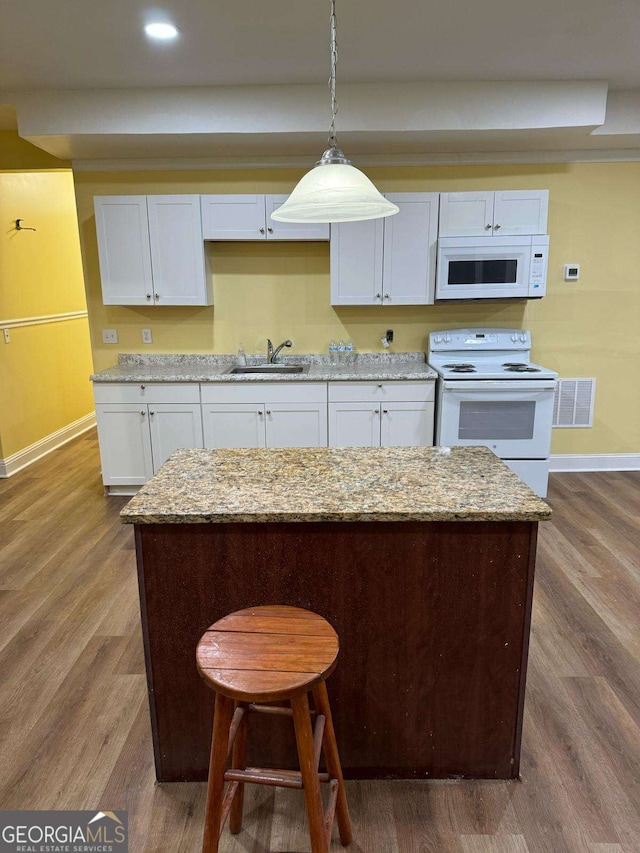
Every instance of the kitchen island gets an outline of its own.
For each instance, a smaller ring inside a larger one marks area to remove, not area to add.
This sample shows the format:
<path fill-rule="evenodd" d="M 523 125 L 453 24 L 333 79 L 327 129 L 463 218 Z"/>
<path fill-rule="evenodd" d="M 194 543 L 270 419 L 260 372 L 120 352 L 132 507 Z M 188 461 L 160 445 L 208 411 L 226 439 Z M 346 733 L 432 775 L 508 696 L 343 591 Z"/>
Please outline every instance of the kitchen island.
<path fill-rule="evenodd" d="M 352 778 L 515 778 L 518 774 L 538 521 L 550 518 L 551 509 L 488 449 L 483 447 L 323 448 L 280 449 L 178 450 L 122 511 L 122 521 L 134 524 L 145 652 L 157 777 L 161 781 L 191 781 L 207 779 L 213 697 L 196 672 L 195 647 L 206 627 L 229 612 L 250 606 L 274 603 L 310 608 L 330 621 L 340 635 L 341 651 L 337 668 L 328 683 L 345 776 Z M 295 747 L 288 720 L 259 718 L 250 736 L 249 765 L 294 767 Z"/>

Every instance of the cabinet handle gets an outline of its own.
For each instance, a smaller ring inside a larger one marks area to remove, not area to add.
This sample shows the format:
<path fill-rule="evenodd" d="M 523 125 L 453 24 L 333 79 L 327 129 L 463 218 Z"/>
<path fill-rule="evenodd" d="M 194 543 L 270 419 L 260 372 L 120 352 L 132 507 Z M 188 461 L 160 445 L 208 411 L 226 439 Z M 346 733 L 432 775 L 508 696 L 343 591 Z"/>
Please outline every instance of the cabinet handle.
<path fill-rule="evenodd" d="M 158 300 L 160 299 L 160 294 L 156 293 L 155 295 L 155 299 Z"/>
<path fill-rule="evenodd" d="M 494 227 L 494 230 L 497 230 L 501 228 L 501 225 L 500 224 L 496 224 Z"/>
<path fill-rule="evenodd" d="M 383 384 L 378 384 L 378 386 L 377 387 L 381 389 L 383 388 Z"/>
<path fill-rule="evenodd" d="M 145 384 L 141 384 L 140 386 L 141 390 L 145 390 L 146 387 Z"/>
<path fill-rule="evenodd" d="M 268 229 L 267 229 L 269 233 L 273 233 L 273 227 L 268 227 Z"/>
<path fill-rule="evenodd" d="M 388 414 L 388 410 L 384 409 L 382 410 L 383 412 L 383 414 Z"/>
<path fill-rule="evenodd" d="M 375 296 L 376 299 L 380 299 L 382 298 L 382 294 L 381 293 L 377 293 Z"/>
<path fill-rule="evenodd" d="M 148 293 L 146 295 L 147 300 L 150 300 L 151 299 L 151 295 L 152 294 Z"/>
<path fill-rule="evenodd" d="M 258 409 L 258 414 L 259 416 L 263 416 L 263 412 L 259 410 Z"/>
<path fill-rule="evenodd" d="M 271 415 L 271 410 L 266 410 L 266 414 L 269 415 Z"/>
<path fill-rule="evenodd" d="M 492 227 L 491 223 L 489 223 L 485 225 L 485 230 L 490 230 Z"/>
<path fill-rule="evenodd" d="M 265 233 L 265 230 L 262 226 L 259 230 L 260 233 L 263 234 Z"/>
<path fill-rule="evenodd" d="M 378 409 L 374 410 L 373 409 L 373 413 L 378 414 L 380 413 Z"/>
<path fill-rule="evenodd" d="M 150 416 L 152 416 L 156 413 L 153 411 L 151 411 L 149 412 Z"/>
<path fill-rule="evenodd" d="M 385 299 L 390 299 L 390 295 L 387 293 L 385 293 L 384 296 Z"/>
<path fill-rule="evenodd" d="M 146 414 L 147 413 L 143 410 L 140 411 L 141 416 L 143 416 L 143 418 Z"/>

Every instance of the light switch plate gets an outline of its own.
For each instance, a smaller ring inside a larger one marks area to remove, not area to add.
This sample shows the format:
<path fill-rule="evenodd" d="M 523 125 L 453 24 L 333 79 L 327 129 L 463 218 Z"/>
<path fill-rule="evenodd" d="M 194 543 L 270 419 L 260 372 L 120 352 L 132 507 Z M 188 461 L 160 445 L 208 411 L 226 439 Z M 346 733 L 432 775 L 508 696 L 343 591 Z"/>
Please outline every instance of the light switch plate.
<path fill-rule="evenodd" d="M 108 344 L 118 344 L 118 334 L 116 329 L 102 329 L 102 337 L 103 343 Z"/>
<path fill-rule="evenodd" d="M 146 344 L 152 344 L 152 332 L 150 328 L 142 328 L 142 342 Z"/>

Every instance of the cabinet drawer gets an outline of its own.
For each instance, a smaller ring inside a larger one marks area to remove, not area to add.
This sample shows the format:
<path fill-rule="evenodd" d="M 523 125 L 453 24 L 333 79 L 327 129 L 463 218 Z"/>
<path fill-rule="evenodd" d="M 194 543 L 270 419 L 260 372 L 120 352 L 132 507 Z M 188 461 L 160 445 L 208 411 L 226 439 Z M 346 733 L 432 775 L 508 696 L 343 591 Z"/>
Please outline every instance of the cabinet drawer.
<path fill-rule="evenodd" d="M 327 397 L 327 387 L 325 382 L 302 383 L 298 382 L 260 382 L 224 383 L 203 383 L 201 387 L 202 402 L 215 404 L 254 403 L 326 403 Z"/>
<path fill-rule="evenodd" d="M 372 401 L 392 401 L 425 402 L 434 400 L 435 394 L 435 384 L 434 380 L 417 381 L 347 382 L 328 382 L 328 396 L 329 402 Z"/>
<path fill-rule="evenodd" d="M 96 404 L 107 403 L 200 403 L 200 392 L 198 383 L 176 383 L 94 383 L 94 396 Z"/>

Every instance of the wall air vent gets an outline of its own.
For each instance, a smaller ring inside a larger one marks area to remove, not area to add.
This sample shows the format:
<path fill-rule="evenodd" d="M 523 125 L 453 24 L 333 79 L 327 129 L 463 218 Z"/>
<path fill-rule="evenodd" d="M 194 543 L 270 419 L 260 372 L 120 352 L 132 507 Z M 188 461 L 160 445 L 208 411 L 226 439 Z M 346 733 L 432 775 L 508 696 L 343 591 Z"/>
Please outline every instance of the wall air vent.
<path fill-rule="evenodd" d="M 595 378 L 559 379 L 556 385 L 553 414 L 553 427 L 566 427 L 581 428 L 592 427 L 596 382 Z"/>

